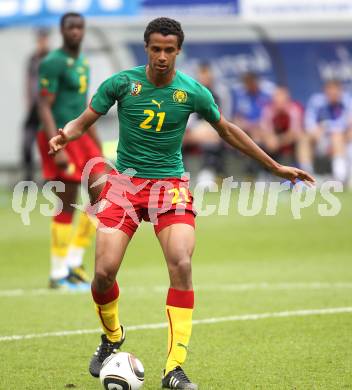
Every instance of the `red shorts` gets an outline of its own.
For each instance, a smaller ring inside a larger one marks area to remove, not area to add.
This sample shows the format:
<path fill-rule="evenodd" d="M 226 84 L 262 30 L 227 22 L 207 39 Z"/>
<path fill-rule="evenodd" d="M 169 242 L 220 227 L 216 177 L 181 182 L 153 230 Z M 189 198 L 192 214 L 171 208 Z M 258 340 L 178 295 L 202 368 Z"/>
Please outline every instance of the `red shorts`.
<path fill-rule="evenodd" d="M 100 195 L 98 202 L 96 206 L 98 211 L 96 215 L 100 222 L 100 227 L 113 228 L 121 230 L 131 237 L 132 237 L 142 220 L 149 221 L 154 224 L 154 229 L 157 235 L 164 228 L 176 223 L 181 223 L 195 226 L 195 213 L 193 209 L 193 198 L 189 190 L 189 180 L 176 178 L 158 179 L 151 179 L 132 177 L 124 175 L 115 171 L 109 174 L 106 184 Z"/>
<path fill-rule="evenodd" d="M 43 177 L 47 180 L 58 180 L 80 182 L 83 170 L 87 162 L 94 157 L 98 157 L 102 158 L 101 152 L 96 144 L 91 137 L 87 134 L 82 135 L 79 139 L 68 143 L 65 149 L 68 155 L 70 161 L 69 168 L 65 170 L 62 170 L 57 167 L 52 156 L 48 154 L 49 150 L 48 140 L 45 131 L 39 131 L 37 135 L 37 142 L 42 161 L 42 169 Z M 99 173 L 103 174 L 105 171 L 105 164 L 101 162 L 94 165 L 90 171 L 90 174 Z"/>

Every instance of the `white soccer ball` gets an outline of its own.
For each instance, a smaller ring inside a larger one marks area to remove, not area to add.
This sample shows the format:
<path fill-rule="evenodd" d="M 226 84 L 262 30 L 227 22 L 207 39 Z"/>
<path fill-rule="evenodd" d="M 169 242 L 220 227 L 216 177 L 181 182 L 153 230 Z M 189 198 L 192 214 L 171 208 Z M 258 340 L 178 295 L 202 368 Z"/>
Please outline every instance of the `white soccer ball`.
<path fill-rule="evenodd" d="M 119 352 L 119 353 L 110 355 L 103 363 L 100 373 L 100 380 L 105 390 L 138 390 L 143 386 L 144 378 L 144 368 L 141 362 L 132 354 L 125 352 Z"/>

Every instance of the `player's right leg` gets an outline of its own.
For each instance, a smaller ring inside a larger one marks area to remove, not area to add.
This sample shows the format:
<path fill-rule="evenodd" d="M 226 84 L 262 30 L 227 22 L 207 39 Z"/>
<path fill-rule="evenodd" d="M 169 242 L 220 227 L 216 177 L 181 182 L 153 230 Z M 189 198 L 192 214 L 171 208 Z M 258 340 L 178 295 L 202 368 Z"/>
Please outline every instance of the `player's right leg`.
<path fill-rule="evenodd" d="M 96 311 L 104 333 L 101 337 L 101 342 L 93 356 L 90 363 L 89 370 L 92 376 L 98 377 L 100 372 L 103 361 L 110 355 L 118 351 L 125 339 L 125 332 L 119 321 L 118 310 L 118 305 L 119 289 L 115 278 L 130 240 L 130 236 L 121 230 L 115 229 L 108 232 L 98 227 L 96 239 L 96 250 L 95 273 L 92 285 L 92 295 L 95 303 Z"/>
<path fill-rule="evenodd" d="M 98 377 L 100 372 L 103 361 L 111 354 L 117 352 L 124 341 L 125 337 L 125 333 L 123 328 L 120 324 L 118 314 L 118 303 L 119 291 L 116 279 L 116 275 L 118 271 L 129 242 L 137 228 L 141 219 L 141 211 L 137 200 L 132 196 L 128 200 L 128 193 L 124 196 L 122 196 L 124 190 L 123 177 L 119 181 L 118 173 L 112 173 L 109 178 L 99 198 L 100 202 L 99 209 L 96 215 L 99 221 L 96 238 L 96 248 L 95 273 L 92 285 L 92 293 L 99 319 L 104 333 L 101 338 L 101 342 L 91 360 L 89 371 L 93 376 Z"/>

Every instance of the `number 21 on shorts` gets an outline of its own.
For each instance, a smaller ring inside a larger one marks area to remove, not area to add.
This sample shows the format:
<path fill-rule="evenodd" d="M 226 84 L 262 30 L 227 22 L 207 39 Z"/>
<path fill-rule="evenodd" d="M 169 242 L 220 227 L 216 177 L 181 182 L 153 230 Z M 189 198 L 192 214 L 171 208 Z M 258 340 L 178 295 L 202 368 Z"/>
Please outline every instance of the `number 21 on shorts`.
<path fill-rule="evenodd" d="M 188 203 L 191 201 L 189 195 L 189 193 L 187 189 L 183 187 L 179 188 L 175 188 L 168 190 L 169 195 L 170 194 L 173 194 L 173 197 L 171 203 L 173 204 L 184 203 Z"/>

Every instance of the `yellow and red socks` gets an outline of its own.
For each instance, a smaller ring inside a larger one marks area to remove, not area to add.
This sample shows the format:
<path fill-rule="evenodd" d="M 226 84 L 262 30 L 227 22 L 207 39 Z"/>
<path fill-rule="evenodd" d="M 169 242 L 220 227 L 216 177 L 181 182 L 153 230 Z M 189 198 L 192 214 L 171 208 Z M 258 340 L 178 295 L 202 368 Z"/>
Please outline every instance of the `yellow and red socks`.
<path fill-rule="evenodd" d="M 95 232 L 96 228 L 94 223 L 86 212 L 82 212 L 79 217 L 78 223 L 71 241 L 70 244 L 67 256 L 67 263 L 70 268 L 74 268 L 82 266 L 83 261 L 83 257 L 86 249 L 90 244 Z"/>
<path fill-rule="evenodd" d="M 72 235 L 72 220 L 73 216 L 72 213 L 63 211 L 53 218 L 51 226 L 51 266 L 50 277 L 55 280 L 67 277 L 69 273 L 68 267 L 66 263 L 66 257 L 68 253 L 68 249 L 71 241 Z"/>
<path fill-rule="evenodd" d="M 116 280 L 113 286 L 110 290 L 103 293 L 99 293 L 92 287 L 92 294 L 98 316 L 102 326 L 103 330 L 107 337 L 111 342 L 116 342 L 121 340 L 122 336 L 122 331 L 119 320 L 118 313 L 118 305 L 119 289 Z"/>
<path fill-rule="evenodd" d="M 165 371 L 165 375 L 176 367 L 182 365 L 186 359 L 190 337 L 191 337 L 192 327 L 192 317 L 194 305 L 194 290 L 179 290 L 170 288 L 168 292 L 166 306 L 166 311 L 168 322 L 168 356 Z"/>

